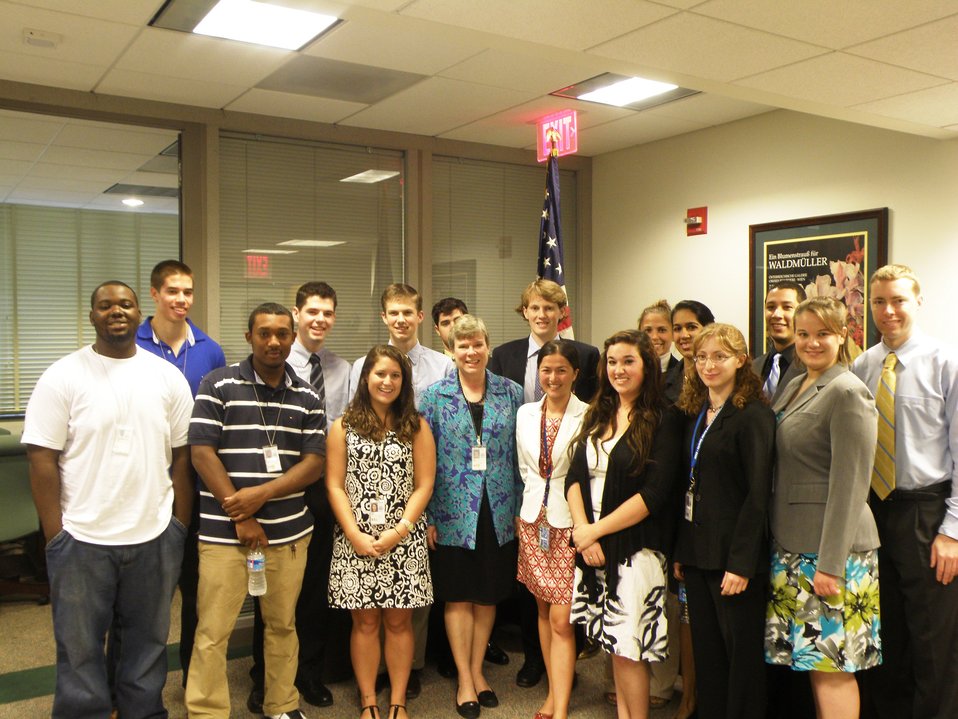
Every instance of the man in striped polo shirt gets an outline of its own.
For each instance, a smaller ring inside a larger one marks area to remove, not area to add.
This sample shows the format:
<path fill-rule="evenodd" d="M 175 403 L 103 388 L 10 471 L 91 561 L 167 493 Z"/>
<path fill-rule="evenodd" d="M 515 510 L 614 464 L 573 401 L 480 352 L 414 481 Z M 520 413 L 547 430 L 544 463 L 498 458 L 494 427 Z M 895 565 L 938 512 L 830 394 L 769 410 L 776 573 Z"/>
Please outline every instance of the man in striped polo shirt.
<path fill-rule="evenodd" d="M 190 718 L 226 718 L 231 714 L 226 675 L 226 644 L 247 593 L 246 553 L 258 547 L 266 556 L 267 593 L 260 598 L 265 627 L 265 716 L 277 719 L 302 719 L 295 682 L 298 650 L 294 616 L 314 520 L 304 503 L 303 488 L 319 479 L 325 460 L 325 413 L 321 399 L 310 385 L 299 378 L 286 362 L 294 339 L 292 314 L 284 306 L 266 302 L 251 312 L 246 336 L 253 353 L 239 364 L 211 372 L 203 380 L 196 398 L 189 434 L 193 463 L 200 477 L 200 580 L 198 598 L 199 620 L 187 684 L 186 703 Z"/>

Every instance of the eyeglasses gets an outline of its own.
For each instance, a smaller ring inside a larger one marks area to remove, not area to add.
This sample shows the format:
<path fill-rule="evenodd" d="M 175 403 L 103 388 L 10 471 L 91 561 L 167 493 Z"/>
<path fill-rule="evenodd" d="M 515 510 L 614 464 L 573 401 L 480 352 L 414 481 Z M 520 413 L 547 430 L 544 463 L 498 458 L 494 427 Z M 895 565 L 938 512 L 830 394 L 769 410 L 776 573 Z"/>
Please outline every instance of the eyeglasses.
<path fill-rule="evenodd" d="M 714 365 L 723 364 L 733 358 L 733 356 L 721 353 L 710 356 L 702 354 L 694 356 L 694 362 L 698 365 L 703 366 L 710 362 Z"/>

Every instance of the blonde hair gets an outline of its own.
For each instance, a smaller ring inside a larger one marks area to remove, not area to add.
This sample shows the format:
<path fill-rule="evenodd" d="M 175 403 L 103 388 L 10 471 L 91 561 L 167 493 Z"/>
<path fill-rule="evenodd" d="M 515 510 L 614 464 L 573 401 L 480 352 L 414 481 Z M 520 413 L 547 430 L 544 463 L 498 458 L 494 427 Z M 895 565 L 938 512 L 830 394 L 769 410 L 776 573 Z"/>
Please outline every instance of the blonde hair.
<path fill-rule="evenodd" d="M 900 279 L 906 279 L 912 282 L 915 296 L 920 295 L 920 286 L 916 273 L 909 267 L 902 264 L 887 264 L 877 269 L 872 275 L 869 281 L 869 285 L 879 281 L 894 281 Z"/>
<path fill-rule="evenodd" d="M 850 365 L 853 358 L 851 346 L 852 342 L 848 328 L 848 312 L 846 306 L 841 302 L 833 298 L 823 297 L 814 297 L 801 302 L 795 310 L 793 323 L 797 324 L 798 317 L 806 312 L 814 314 L 825 326 L 832 333 L 838 335 L 845 334 L 845 338 L 839 348 L 838 362 L 846 366 Z"/>
<path fill-rule="evenodd" d="M 487 347 L 490 343 L 486 326 L 482 319 L 473 315 L 465 314 L 456 318 L 450 331 L 449 338 L 452 344 L 461 339 L 471 337 L 480 334 L 484 337 Z"/>
<path fill-rule="evenodd" d="M 762 392 L 762 384 L 760 378 L 753 372 L 745 338 L 739 329 L 729 324 L 721 323 L 712 323 L 704 327 L 693 341 L 693 356 L 698 353 L 704 343 L 713 339 L 732 355 L 744 358 L 743 365 L 736 370 L 734 385 L 730 399 L 735 407 L 741 409 L 750 401 L 767 402 Z M 708 390 L 698 374 L 695 361 L 688 361 L 685 368 L 685 380 L 677 405 L 684 412 L 691 415 L 698 413 L 708 397 Z"/>
<path fill-rule="evenodd" d="M 653 304 L 643 309 L 637 322 L 639 330 L 647 314 L 656 314 L 664 316 L 667 324 L 671 327 L 671 321 L 672 309 L 667 300 L 661 299 Z"/>
<path fill-rule="evenodd" d="M 521 303 L 515 310 L 520 316 L 524 316 L 523 312 L 528 306 L 534 296 L 540 296 L 545 300 L 555 304 L 561 309 L 567 305 L 567 297 L 565 292 L 559 284 L 553 281 L 544 279 L 537 279 L 526 286 L 521 295 Z"/>

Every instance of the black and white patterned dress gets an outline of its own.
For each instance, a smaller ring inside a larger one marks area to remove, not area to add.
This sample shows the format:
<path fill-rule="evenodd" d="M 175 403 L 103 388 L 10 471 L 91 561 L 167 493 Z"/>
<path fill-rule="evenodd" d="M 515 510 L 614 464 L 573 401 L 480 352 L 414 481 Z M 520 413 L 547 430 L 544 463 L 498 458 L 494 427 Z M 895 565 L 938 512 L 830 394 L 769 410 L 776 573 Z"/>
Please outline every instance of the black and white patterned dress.
<path fill-rule="evenodd" d="M 330 606 L 351 609 L 374 608 L 413 608 L 433 604 L 433 593 L 426 540 L 426 519 L 424 513 L 415 524 L 412 532 L 387 554 L 378 558 L 357 556 L 340 526 L 335 527 L 333 553 L 330 567 L 329 594 Z M 357 523 L 361 531 L 376 536 L 396 526 L 413 491 L 413 458 L 411 445 L 401 442 L 393 431 L 389 431 L 380 443 L 359 436 L 353 429 L 345 427 L 347 459 L 345 487 Z M 377 525 L 370 524 L 370 507 L 377 499 L 385 504 L 385 524 Z"/>

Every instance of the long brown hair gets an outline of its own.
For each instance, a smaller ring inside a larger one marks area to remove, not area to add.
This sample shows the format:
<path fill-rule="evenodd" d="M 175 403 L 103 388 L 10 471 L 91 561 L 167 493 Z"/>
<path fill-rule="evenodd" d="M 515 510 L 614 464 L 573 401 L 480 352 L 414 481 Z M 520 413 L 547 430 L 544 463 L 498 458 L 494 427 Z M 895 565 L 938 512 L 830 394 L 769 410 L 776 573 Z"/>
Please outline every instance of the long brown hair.
<path fill-rule="evenodd" d="M 644 332 L 629 329 L 616 332 L 604 342 L 599 368 L 598 388 L 585 415 L 582 428 L 572 447 L 583 441 L 590 441 L 598 448 L 599 437 L 611 430 L 613 436 L 617 430 L 617 412 L 620 402 L 619 396 L 609 381 L 607 367 L 609 347 L 618 344 L 629 344 L 638 350 L 643 366 L 643 381 L 629 417 L 630 424 L 625 433 L 625 438 L 633 454 L 633 460 L 630 471 L 640 472 L 648 460 L 655 431 L 659 425 L 666 405 L 663 393 L 661 365 L 648 337 Z"/>
<path fill-rule="evenodd" d="M 749 401 L 757 401 L 767 404 L 762 388 L 761 380 L 753 371 L 745 339 L 741 332 L 732 325 L 721 323 L 713 323 L 704 327 L 693 341 L 693 356 L 697 353 L 705 342 L 712 339 L 733 356 L 744 357 L 744 362 L 736 371 L 733 390 L 730 399 L 735 407 L 742 409 Z M 708 396 L 708 389 L 701 380 L 694 361 L 687 363 L 685 370 L 685 380 L 677 405 L 685 414 L 694 415 L 701 411 L 702 407 Z"/>
<path fill-rule="evenodd" d="M 401 442 L 411 444 L 420 427 L 420 416 L 416 409 L 415 404 L 411 364 L 406 355 L 391 345 L 377 345 L 368 352 L 363 364 L 356 394 L 343 415 L 343 425 L 351 428 L 364 438 L 378 442 L 383 440 L 386 434 L 386 428 L 373 409 L 368 387 L 368 377 L 378 360 L 385 357 L 394 361 L 398 364 L 401 374 L 401 386 L 399 395 L 389 407 L 388 412 L 392 417 L 394 431 Z"/>

